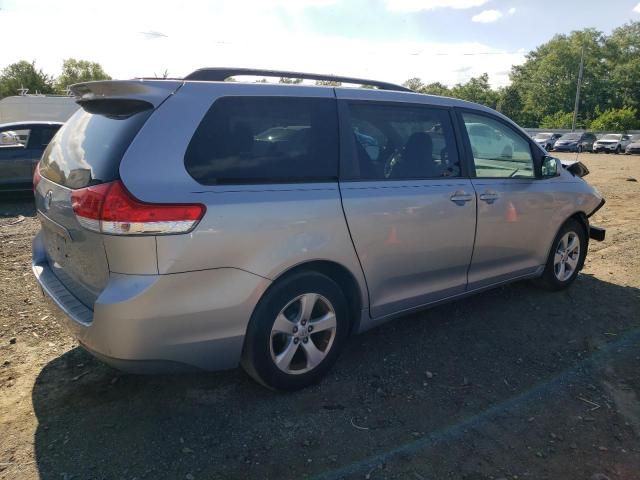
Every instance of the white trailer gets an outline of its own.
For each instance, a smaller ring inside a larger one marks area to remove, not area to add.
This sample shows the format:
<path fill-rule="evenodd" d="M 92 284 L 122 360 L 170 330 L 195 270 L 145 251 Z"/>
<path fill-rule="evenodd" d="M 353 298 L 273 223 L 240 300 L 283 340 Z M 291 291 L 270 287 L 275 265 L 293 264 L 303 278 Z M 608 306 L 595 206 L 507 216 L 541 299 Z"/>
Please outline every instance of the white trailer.
<path fill-rule="evenodd" d="M 53 121 L 64 122 L 69 119 L 79 107 L 74 101 L 74 97 L 59 95 L 32 95 L 27 94 L 22 95 L 6 97 L 0 100 L 0 124 L 5 123 L 36 121 Z"/>

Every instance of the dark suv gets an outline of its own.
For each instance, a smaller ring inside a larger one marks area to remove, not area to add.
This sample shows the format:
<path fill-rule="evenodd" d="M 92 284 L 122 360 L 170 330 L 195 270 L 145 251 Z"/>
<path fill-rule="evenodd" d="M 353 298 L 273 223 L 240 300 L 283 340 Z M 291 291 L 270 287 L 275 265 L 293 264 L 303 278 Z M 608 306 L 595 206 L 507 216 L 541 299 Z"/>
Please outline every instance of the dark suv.
<path fill-rule="evenodd" d="M 556 141 L 553 147 L 553 151 L 577 152 L 592 151 L 593 145 L 597 138 L 593 133 L 585 132 L 582 133 L 578 132 L 571 132 L 563 135 Z"/>

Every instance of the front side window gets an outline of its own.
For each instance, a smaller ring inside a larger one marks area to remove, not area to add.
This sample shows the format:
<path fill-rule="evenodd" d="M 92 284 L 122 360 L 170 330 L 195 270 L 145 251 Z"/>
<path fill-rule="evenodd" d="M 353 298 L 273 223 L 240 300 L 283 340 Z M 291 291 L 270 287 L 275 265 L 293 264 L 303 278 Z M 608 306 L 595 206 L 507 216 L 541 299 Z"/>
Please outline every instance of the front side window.
<path fill-rule="evenodd" d="M 463 112 L 463 118 L 471 146 L 477 178 L 535 178 L 534 163 L 529 143 L 519 134 L 515 130 L 503 123 L 486 116 Z"/>
<path fill-rule="evenodd" d="M 309 182 L 335 180 L 338 175 L 338 133 L 336 103 L 333 99 L 319 98 L 268 97 L 224 97 L 215 101 L 196 130 L 188 146 L 185 157 L 185 166 L 190 175 L 198 182 L 205 185 L 232 184 Z"/>
<path fill-rule="evenodd" d="M 364 180 L 385 180 L 422 179 L 460 176 L 460 167 L 451 120 L 448 111 L 418 106 L 400 106 L 365 103 L 355 103 L 350 105 L 350 131 L 354 146 L 355 170 L 353 177 Z"/>

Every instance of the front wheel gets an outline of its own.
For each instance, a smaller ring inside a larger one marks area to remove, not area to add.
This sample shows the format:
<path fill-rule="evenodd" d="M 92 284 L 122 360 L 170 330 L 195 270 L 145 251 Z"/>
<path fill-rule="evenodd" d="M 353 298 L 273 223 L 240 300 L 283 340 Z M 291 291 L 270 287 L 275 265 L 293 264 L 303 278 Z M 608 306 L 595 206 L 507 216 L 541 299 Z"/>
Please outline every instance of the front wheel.
<path fill-rule="evenodd" d="M 310 271 L 297 273 L 276 282 L 266 293 L 259 303 L 251 318 L 245 339 L 242 358 L 242 365 L 246 372 L 260 383 L 275 390 L 290 391 L 300 389 L 319 381 L 335 362 L 349 331 L 349 319 L 347 303 L 341 289 L 331 278 L 319 273 Z"/>
<path fill-rule="evenodd" d="M 561 290 L 567 288 L 576 278 L 586 255 L 587 245 L 587 241 L 584 227 L 577 221 L 573 219 L 568 219 L 560 230 L 554 240 L 543 274 L 539 280 L 540 285 L 552 290 Z"/>
<path fill-rule="evenodd" d="M 583 149 L 582 145 L 579 145 L 577 148 L 577 152 L 580 153 L 582 153 Z"/>
<path fill-rule="evenodd" d="M 616 148 L 615 152 L 616 154 L 620 154 L 621 152 L 621 147 L 618 145 Z"/>

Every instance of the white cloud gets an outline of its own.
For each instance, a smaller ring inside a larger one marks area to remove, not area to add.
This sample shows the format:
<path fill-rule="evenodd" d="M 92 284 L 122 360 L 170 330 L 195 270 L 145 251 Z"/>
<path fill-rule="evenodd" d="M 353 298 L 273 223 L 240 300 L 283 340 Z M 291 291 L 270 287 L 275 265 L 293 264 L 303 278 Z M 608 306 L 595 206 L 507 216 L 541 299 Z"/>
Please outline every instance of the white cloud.
<path fill-rule="evenodd" d="M 473 16 L 472 19 L 473 22 L 484 23 L 491 23 L 496 21 L 504 15 L 498 10 L 492 9 L 490 10 L 485 10 Z"/>
<path fill-rule="evenodd" d="M 432 10 L 441 8 L 466 9 L 482 6 L 490 0 L 385 0 L 385 4 L 388 10 L 392 11 L 405 13 L 422 11 L 425 10 Z"/>
<path fill-rule="evenodd" d="M 633 11 L 637 13 L 640 13 L 640 3 L 639 3 L 634 7 Z"/>
<path fill-rule="evenodd" d="M 509 8 L 507 13 L 510 15 L 512 15 L 516 13 L 516 8 L 514 7 L 510 7 L 512 8 Z"/>

